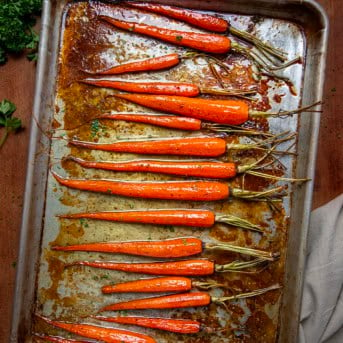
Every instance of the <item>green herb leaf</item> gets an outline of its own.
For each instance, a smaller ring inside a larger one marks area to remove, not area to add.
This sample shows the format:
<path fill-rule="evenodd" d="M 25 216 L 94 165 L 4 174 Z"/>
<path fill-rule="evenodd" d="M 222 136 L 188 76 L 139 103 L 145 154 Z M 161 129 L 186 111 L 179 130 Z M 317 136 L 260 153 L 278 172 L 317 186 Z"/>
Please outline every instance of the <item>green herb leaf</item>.
<path fill-rule="evenodd" d="M 5 99 L 0 102 L 0 117 L 9 117 L 16 111 L 16 107 L 13 103 L 6 99 Z"/>
<path fill-rule="evenodd" d="M 181 41 L 183 38 L 183 36 L 179 35 L 176 36 L 176 41 Z"/>
<path fill-rule="evenodd" d="M 2 135 L 0 139 L 0 149 L 5 142 L 8 136 L 8 135 L 11 131 L 14 132 L 21 128 L 22 127 L 22 123 L 20 119 L 15 117 L 12 117 L 13 113 L 16 111 L 16 107 L 13 103 L 8 100 L 5 99 L 0 102 L 0 126 L 4 127 L 5 131 Z"/>

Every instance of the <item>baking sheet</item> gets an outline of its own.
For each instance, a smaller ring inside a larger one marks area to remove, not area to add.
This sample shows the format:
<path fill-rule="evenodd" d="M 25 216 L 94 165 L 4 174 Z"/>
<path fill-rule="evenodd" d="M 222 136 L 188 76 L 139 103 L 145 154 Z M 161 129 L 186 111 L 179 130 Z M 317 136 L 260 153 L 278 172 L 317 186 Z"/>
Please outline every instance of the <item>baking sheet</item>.
<path fill-rule="evenodd" d="M 286 236 L 288 208 L 287 199 L 284 205 L 286 210 L 285 215 L 275 214 L 273 220 L 268 220 L 269 210 L 264 204 L 247 205 L 237 201 L 212 204 L 199 204 L 136 200 L 76 192 L 57 187 L 56 182 L 49 177 L 47 190 L 36 308 L 37 312 L 68 320 L 77 320 L 81 316 L 92 313 L 103 305 L 117 300 L 116 296 L 102 297 L 99 290 L 101 285 L 125 279 L 135 279 L 138 275 L 87 269 L 83 268 L 64 271 L 62 261 L 99 258 L 98 254 L 75 253 L 70 254 L 50 252 L 50 244 L 71 244 L 77 242 L 108 240 L 157 239 L 185 235 L 198 236 L 205 240 L 221 239 L 275 250 L 287 244 Z M 54 215 L 68 211 L 150 208 L 210 208 L 222 213 L 233 213 L 257 222 L 264 213 L 264 222 L 269 224 L 271 242 L 266 239 L 259 240 L 261 236 L 218 225 L 209 232 L 180 228 L 159 228 L 148 226 L 121 224 L 108 224 L 88 221 L 84 222 L 58 221 Z M 150 330 L 135 329 L 152 335 L 160 342 L 175 340 L 189 342 L 219 342 L 235 340 L 273 342 L 278 331 L 281 342 L 288 313 L 285 307 L 278 321 L 279 297 L 267 294 L 261 297 L 231 304 L 229 313 L 213 305 L 207 310 L 175 311 L 175 316 L 203 318 L 208 324 L 210 317 L 213 327 L 231 329 L 223 334 L 185 338 L 179 335 L 157 333 Z M 127 110 L 125 103 L 101 102 L 105 92 L 88 86 L 85 90 L 77 83 L 71 83 L 65 68 L 77 67 L 70 56 L 66 59 L 66 42 L 61 39 L 62 52 L 59 56 L 60 68 L 57 96 L 46 113 L 54 112 L 55 121 L 66 125 L 87 119 L 86 115 L 91 115 L 107 106 L 118 111 Z M 311 46 L 313 38 L 305 28 L 304 35 L 300 26 L 277 20 L 265 19 L 258 21 L 254 28 L 261 35 L 267 30 L 275 45 L 286 44 L 291 58 L 295 51 L 304 53 L 305 35 L 307 39 L 308 51 L 305 73 L 302 65 L 294 65 L 283 74 L 290 75 L 298 92 L 297 96 L 290 95 L 286 89 L 276 89 L 289 95 L 283 96 L 281 104 L 271 102 L 273 109 L 297 107 L 301 102 L 302 83 L 305 75 L 304 103 L 309 103 L 310 98 L 307 93 L 306 70 L 313 63 L 312 59 L 321 57 L 317 52 L 312 54 Z M 113 53 L 116 58 L 132 59 L 136 53 L 158 55 L 166 52 L 165 44 L 152 43 L 150 39 L 137 38 L 127 33 L 117 31 L 105 25 L 95 28 L 104 32 L 103 53 L 92 53 L 92 43 L 88 48 L 88 53 L 77 64 L 84 67 L 90 64 L 99 68 L 113 62 Z M 283 282 L 283 271 L 285 252 L 280 260 L 258 276 L 228 274 L 219 276 L 229 281 L 233 288 L 252 289 L 278 281 Z M 138 135 L 180 136 L 186 133 L 148 128 L 142 125 L 120 123 L 103 133 L 103 141 Z M 306 192 L 311 192 L 311 185 L 296 187 L 295 195 L 297 208 L 308 206 L 304 214 L 293 210 L 289 244 L 293 243 L 291 251 L 295 255 L 300 253 L 294 246 L 295 236 L 291 228 L 299 225 L 298 216 L 303 215 L 302 235 L 306 233 L 306 218 L 308 214 L 309 194 L 304 202 L 301 198 Z M 180 70 L 134 77 L 163 77 L 169 80 L 179 80 L 183 77 L 197 81 L 197 75 L 201 75 L 204 67 L 187 63 Z M 299 141 L 307 144 L 316 137 L 302 131 L 305 125 L 313 126 L 312 132 L 316 133 L 318 116 L 314 115 L 301 120 Z M 298 127 L 297 116 L 286 120 L 271 119 L 270 127 L 275 132 Z M 70 152 L 63 140 L 53 140 L 51 152 L 52 162 Z M 64 4 L 50 4 L 45 4 L 45 13 L 56 8 L 54 28 L 51 32 L 57 34 L 62 16 Z M 85 171 L 64 165 L 71 178 L 86 175 L 113 177 L 112 173 Z M 96 154 L 82 151 L 84 157 L 124 160 L 135 156 L 122 154 Z M 88 19 L 83 13 L 85 5 L 81 2 L 70 5 L 80 23 Z M 303 176 L 312 174 L 305 171 L 308 166 L 313 167 L 313 151 L 310 151 L 308 164 L 298 163 L 296 174 Z M 118 174 L 114 178 L 149 180 L 156 179 L 157 175 Z M 248 28 L 251 17 L 229 15 L 237 27 Z M 284 298 L 288 296 L 288 287 L 300 281 L 286 275 Z M 130 261 L 139 259 L 130 257 L 101 255 L 105 259 Z M 78 93 L 83 95 L 68 107 L 68 96 Z M 55 39 L 48 53 L 54 55 L 52 61 L 57 55 L 55 35 Z M 218 263 L 230 260 L 230 255 L 219 256 L 214 256 Z M 23 337 L 29 333 L 29 323 L 21 324 Z M 294 328 L 285 335 L 290 343 L 296 334 Z M 84 138 L 91 133 L 89 129 L 78 132 L 78 137 Z M 51 81 L 47 90 L 48 100 L 53 101 Z M 39 157 L 44 166 L 47 154 L 41 153 Z M 47 114 L 41 124 L 48 126 L 49 116 Z M 77 54 L 78 45 L 73 43 L 73 52 Z M 291 167 L 291 158 L 283 161 Z M 315 37 L 317 43 L 326 35 Z M 56 165 L 54 169 L 60 173 L 64 172 Z M 12 340 L 16 338 L 17 331 L 13 330 Z M 40 245 L 35 239 L 37 253 Z M 93 31 L 88 29 L 87 34 L 91 37 Z M 305 145 L 300 145 L 300 153 L 307 154 L 301 149 Z M 193 6 L 199 6 L 199 2 L 193 2 Z M 64 38 L 68 33 L 68 28 L 64 32 Z M 98 62 L 95 56 L 102 56 Z M 186 24 L 178 26 L 186 29 Z M 295 289 L 299 296 L 300 288 Z M 82 31 L 73 30 L 80 35 Z M 125 40 L 129 36 L 129 45 Z M 115 50 L 109 50 L 115 44 Z M 154 15 L 149 20 L 156 20 Z M 41 169 L 46 174 L 46 167 Z M 85 108 L 86 103 L 92 105 Z M 26 321 L 30 316 L 26 313 Z M 312 91 L 311 96 L 317 95 Z M 216 291 L 213 295 L 221 294 Z"/>

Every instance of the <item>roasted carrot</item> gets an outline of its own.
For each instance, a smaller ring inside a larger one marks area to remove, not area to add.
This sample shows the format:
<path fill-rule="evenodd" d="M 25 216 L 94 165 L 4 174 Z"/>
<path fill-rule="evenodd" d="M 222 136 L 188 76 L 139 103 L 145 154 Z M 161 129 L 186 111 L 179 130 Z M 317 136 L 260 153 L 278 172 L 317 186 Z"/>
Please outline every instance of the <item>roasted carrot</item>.
<path fill-rule="evenodd" d="M 261 227 L 239 217 L 228 215 L 215 214 L 208 210 L 181 210 L 175 209 L 173 210 L 160 210 L 138 211 L 99 212 L 93 212 L 79 213 L 59 215 L 60 218 L 73 219 L 92 219 L 119 222 L 134 223 L 163 225 L 172 225 L 196 227 L 202 227 L 207 228 L 211 227 L 217 222 L 225 223 L 234 226 L 259 232 L 263 231 Z"/>
<path fill-rule="evenodd" d="M 85 179 L 74 179 L 64 178 L 52 171 L 53 177 L 62 185 L 75 189 L 101 193 L 105 193 L 109 195 L 117 195 L 129 197 L 169 200 L 209 201 L 226 200 L 229 196 L 248 200 L 271 201 L 279 201 L 279 197 L 283 195 L 280 191 L 284 188 L 279 187 L 260 192 L 251 191 L 235 188 L 231 188 L 225 183 L 213 181 L 188 181 L 134 182 L 109 180 L 93 179 L 89 180 Z"/>
<path fill-rule="evenodd" d="M 200 161 L 195 162 L 181 161 L 183 162 L 175 161 L 142 160 L 136 160 L 120 162 L 105 162 L 87 161 L 73 156 L 69 156 L 68 159 L 73 161 L 85 168 L 91 168 L 115 171 L 132 172 L 144 172 L 159 173 L 175 175 L 199 177 L 203 178 L 226 179 L 235 177 L 239 171 L 239 167 L 234 163 L 230 163 L 206 161 Z"/>
<path fill-rule="evenodd" d="M 202 242 L 195 238 L 178 238 L 176 239 L 170 239 L 163 241 L 139 241 L 117 242 L 107 242 L 83 244 L 66 246 L 56 246 L 52 247 L 53 250 L 64 251 L 90 251 L 112 253 L 117 253 L 142 256 L 157 257 L 163 258 L 188 256 L 201 253 L 202 249 Z"/>
<path fill-rule="evenodd" d="M 105 21 L 118 28 L 129 31 L 145 35 L 165 41 L 173 44 L 198 50 L 205 52 L 220 54 L 229 52 L 231 45 L 231 40 L 227 37 L 216 34 L 188 32 L 163 28 L 147 25 L 142 23 L 128 22 L 101 15 L 100 18 Z"/>
<path fill-rule="evenodd" d="M 124 73 L 147 71 L 152 71 L 166 69 L 175 66 L 180 63 L 180 57 L 176 52 L 171 54 L 165 55 L 157 57 L 130 62 L 118 65 L 102 71 L 98 71 L 93 74 L 107 75 L 126 74 Z"/>
<path fill-rule="evenodd" d="M 58 321 L 54 321 L 45 317 L 36 315 L 40 318 L 47 323 L 51 325 L 65 330 L 72 333 L 76 334 L 80 336 L 99 340 L 103 342 L 110 343 L 121 343 L 125 342 L 130 343 L 157 343 L 154 339 L 146 335 L 134 332 L 118 329 L 112 328 L 108 328 L 87 324 L 83 324 L 69 323 Z"/>
<path fill-rule="evenodd" d="M 62 251 L 78 251 L 97 252 L 114 253 L 163 258 L 169 258 L 186 257 L 202 253 L 205 250 L 218 250 L 234 252 L 263 259 L 270 261 L 276 260 L 280 254 L 233 245 L 226 243 L 203 243 L 200 239 L 192 237 L 181 238 L 153 241 L 147 241 L 103 242 L 83 244 L 64 246 L 56 246 L 52 247 L 53 250 Z"/>
<path fill-rule="evenodd" d="M 213 131 L 248 135 L 263 136 L 274 136 L 267 132 L 259 131 L 246 128 L 246 129 L 239 127 L 233 127 L 229 125 L 221 125 L 202 121 L 198 119 L 194 118 L 183 117 L 172 115 L 162 115 L 147 113 L 117 113 L 105 114 L 98 115 L 95 119 L 115 120 L 120 120 L 130 122 L 142 123 L 147 124 L 163 127 L 182 130 L 187 131 L 198 131 L 203 129 Z"/>
<path fill-rule="evenodd" d="M 244 39 L 254 44 L 257 48 L 266 52 L 276 57 L 282 61 L 286 61 L 286 53 L 264 42 L 247 32 L 239 30 L 231 26 L 227 20 L 216 16 L 198 12 L 188 9 L 160 4 L 147 3 L 141 2 L 135 2 L 127 1 L 127 5 L 152 12 L 161 14 L 190 24 L 197 27 L 210 31 L 222 33 L 228 31 L 232 34 Z"/>
<path fill-rule="evenodd" d="M 202 13 L 187 9 L 179 7 L 150 3 L 128 1 L 124 4 L 137 8 L 164 15 L 182 21 L 186 22 L 194 26 L 210 31 L 218 32 L 222 33 L 227 31 L 230 25 L 226 20 L 216 16 Z"/>
<path fill-rule="evenodd" d="M 68 339 L 61 337 L 45 335 L 35 334 L 34 335 L 35 338 L 39 339 L 39 342 L 43 342 L 50 341 L 48 342 L 66 343 L 93 343 L 89 341 L 80 340 Z"/>
<path fill-rule="evenodd" d="M 113 88 L 119 90 L 130 92 L 139 93 L 155 94 L 168 95 L 176 95 L 188 97 L 193 97 L 199 95 L 200 93 L 199 87 L 197 85 L 190 83 L 166 82 L 144 82 L 142 81 L 136 82 L 112 80 L 90 79 L 85 79 L 80 81 L 80 82 L 100 87 Z"/>
<path fill-rule="evenodd" d="M 177 129 L 191 131 L 198 131 L 203 128 L 207 128 L 207 124 L 202 123 L 199 119 L 183 117 L 168 115 L 157 115 L 149 113 L 141 113 L 137 114 L 131 113 L 117 113 L 115 114 L 104 114 L 97 116 L 97 120 L 98 119 L 121 120 L 131 122 L 142 123 L 154 125 L 164 127 Z"/>
<path fill-rule="evenodd" d="M 66 265 L 66 267 L 77 266 L 85 266 L 103 269 L 145 274 L 156 275 L 200 276 L 211 275 L 217 272 L 234 272 L 258 266 L 265 263 L 266 259 L 256 259 L 249 261 L 239 262 L 241 261 L 236 261 L 223 265 L 216 264 L 212 261 L 204 259 L 197 259 L 195 260 L 185 260 L 179 261 L 157 262 L 135 263 L 110 262 L 96 261 L 77 261 Z"/>
<path fill-rule="evenodd" d="M 189 117 L 212 122 L 230 125 L 241 125 L 249 119 L 249 107 L 247 103 L 241 100 L 223 100 L 199 98 L 193 98 L 174 96 L 152 95 L 130 94 L 124 94 L 118 93 L 113 96 L 150 108 L 161 111 L 165 111 L 170 113 L 177 114 Z"/>
<path fill-rule="evenodd" d="M 260 111 L 251 110 L 246 102 L 242 100 L 225 100 L 198 98 L 192 98 L 176 96 L 156 95 L 134 94 L 125 94 L 119 93 L 112 96 L 114 96 L 155 110 L 163 111 L 184 116 L 217 123 L 229 125 L 240 125 L 242 124 L 251 118 L 260 117 L 264 118 L 273 117 L 280 117 L 287 116 L 305 111 L 310 112 L 321 112 L 319 111 L 309 111 L 309 109 L 321 103 L 317 102 L 311 105 L 294 110 L 271 113 Z"/>
<path fill-rule="evenodd" d="M 124 324 L 140 326 L 149 328 L 162 330 L 172 332 L 186 334 L 191 334 L 200 332 L 200 330 L 205 329 L 198 321 L 192 320 L 179 319 L 159 318 L 136 317 L 132 316 L 118 317 L 114 317 L 94 316 L 94 318 L 103 321 Z"/>
<path fill-rule="evenodd" d="M 212 297 L 206 292 L 195 292 L 178 294 L 134 300 L 121 302 L 102 307 L 99 312 L 108 311 L 128 310 L 147 309 L 162 309 L 179 308 L 192 307 L 207 306 L 211 303 L 218 304 L 225 304 L 225 302 L 240 299 L 247 298 L 263 294 L 269 291 L 275 290 L 281 287 L 278 285 L 274 285 L 269 287 L 245 293 L 238 294 L 233 296 L 217 298 L 218 297 Z"/>
<path fill-rule="evenodd" d="M 102 292 L 106 294 L 113 293 L 126 293 L 135 292 L 139 293 L 162 292 L 174 292 L 189 291 L 194 287 L 198 288 L 207 289 L 224 286 L 213 281 L 202 282 L 200 281 L 195 281 L 188 278 L 177 276 L 171 277 L 163 277 L 148 279 L 143 279 L 110 285 L 104 286 L 102 288 Z"/>
<path fill-rule="evenodd" d="M 254 169 L 259 169 L 258 164 L 263 158 L 253 163 L 245 165 L 238 165 L 231 162 L 198 161 L 194 162 L 182 161 L 142 160 L 138 160 L 118 162 L 107 162 L 87 161 L 73 156 L 69 156 L 64 160 L 70 160 L 75 162 L 85 168 L 90 168 L 108 170 L 121 172 L 144 172 L 168 174 L 173 175 L 217 179 L 227 179 L 235 177 L 238 174 L 245 173 L 254 175 L 259 177 L 283 181 L 301 181 L 307 181 L 307 179 L 300 179 L 286 178 L 264 173 L 254 171 Z"/>
<path fill-rule="evenodd" d="M 142 154 L 171 155 L 202 156 L 214 157 L 219 156 L 225 153 L 227 145 L 225 139 L 214 137 L 190 137 L 186 138 L 151 139 L 141 140 L 118 141 L 113 143 L 96 143 L 76 140 L 74 139 L 68 141 L 70 145 L 90 149 L 117 152 L 122 152 Z"/>
<path fill-rule="evenodd" d="M 151 139 L 142 139 L 120 140 L 110 143 L 98 143 L 87 141 L 82 141 L 75 139 L 68 140 L 68 144 L 82 148 L 114 152 L 120 152 L 141 154 L 164 155 L 181 155 L 192 156 L 215 157 L 222 155 L 228 150 L 252 150 L 250 149 L 264 150 L 272 144 L 276 147 L 280 143 L 288 141 L 294 138 L 294 134 L 289 135 L 279 134 L 264 140 L 260 140 L 253 143 L 244 144 L 236 143 L 231 143 L 227 144 L 225 139 L 217 137 L 186 137 Z M 288 152 L 276 151 L 273 149 L 269 149 L 270 152 L 277 153 L 286 153 Z"/>
<path fill-rule="evenodd" d="M 227 90 L 211 88 L 201 88 L 196 85 L 191 83 L 171 82 L 160 82 L 156 81 L 152 82 L 136 81 L 132 82 L 128 81 L 114 80 L 92 79 L 84 79 L 79 82 L 99 87 L 110 88 L 130 92 L 161 95 L 171 95 L 189 97 L 194 97 L 201 94 L 224 95 L 241 97 L 249 99 L 244 95 L 249 95 L 257 92 L 253 90 Z"/>

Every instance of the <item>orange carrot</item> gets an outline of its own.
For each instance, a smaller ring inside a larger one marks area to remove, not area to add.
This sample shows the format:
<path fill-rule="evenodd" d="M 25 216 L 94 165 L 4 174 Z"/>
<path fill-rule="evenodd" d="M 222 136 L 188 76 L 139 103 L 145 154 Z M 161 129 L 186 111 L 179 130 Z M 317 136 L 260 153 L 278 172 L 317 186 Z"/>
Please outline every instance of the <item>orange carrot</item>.
<path fill-rule="evenodd" d="M 173 257 L 181 257 L 193 255 L 201 253 L 202 249 L 202 241 L 196 238 L 189 237 L 185 238 L 170 239 L 162 241 L 139 241 L 117 242 L 107 242 L 83 244 L 66 246 L 56 246 L 52 247 L 53 250 L 64 251 L 88 251 L 125 254 L 143 256 L 166 258 Z"/>
<path fill-rule="evenodd" d="M 134 316 L 116 317 L 112 317 L 94 316 L 94 318 L 103 321 L 124 324 L 140 326 L 149 328 L 162 330 L 172 332 L 186 334 L 198 333 L 203 327 L 198 321 L 190 320 L 179 319 L 159 318 L 135 317 Z"/>
<path fill-rule="evenodd" d="M 111 328 L 107 328 L 93 325 L 85 324 L 78 324 L 62 322 L 58 321 L 54 321 L 45 317 L 40 316 L 36 315 L 40 318 L 47 323 L 51 325 L 65 330 L 72 333 L 85 337 L 99 340 L 108 343 L 125 343 L 123 342 L 132 343 L 157 343 L 154 339 L 148 336 L 138 333 L 119 329 Z"/>
<path fill-rule="evenodd" d="M 125 152 L 141 154 L 172 155 L 177 155 L 214 157 L 222 155 L 226 152 L 226 142 L 224 139 L 215 137 L 187 137 L 189 138 L 153 139 L 139 140 L 119 141 L 112 143 L 97 143 L 75 140 L 74 139 L 69 141 L 71 145 L 83 148 L 115 152 Z"/>
<path fill-rule="evenodd" d="M 139 293 L 160 292 L 174 292 L 189 291 L 194 287 L 207 289 L 224 286 L 215 282 L 211 281 L 206 282 L 194 281 L 188 278 L 177 276 L 169 277 L 163 277 L 148 279 L 143 279 L 110 285 L 104 286 L 102 288 L 102 292 L 106 294 L 113 293 L 124 293 L 135 292 Z"/>
<path fill-rule="evenodd" d="M 132 223 L 156 224 L 163 225 L 175 225 L 195 227 L 210 227 L 214 225 L 215 221 L 215 214 L 208 210 L 151 210 L 147 211 L 130 211 L 108 212 L 81 213 L 61 215 L 58 217 L 70 219 L 79 219 L 81 218 L 123 222 Z"/>
<path fill-rule="evenodd" d="M 212 261 L 204 259 L 197 259 L 195 260 L 185 260 L 179 261 L 157 262 L 135 263 L 110 262 L 96 261 L 77 261 L 66 265 L 66 267 L 75 266 L 86 266 L 96 268 L 136 273 L 140 273 L 154 275 L 203 276 L 206 275 L 211 275 L 215 272 L 234 272 L 258 266 L 267 262 L 263 259 L 258 259 L 242 262 L 236 261 L 223 265 L 216 264 Z"/>
<path fill-rule="evenodd" d="M 113 293 L 118 293 L 137 292 L 141 293 L 158 292 L 175 292 L 186 291 L 191 290 L 192 286 L 192 280 L 184 277 L 158 277 L 160 278 L 148 279 L 143 279 L 121 283 L 102 287 L 102 292 L 106 294 Z"/>
<path fill-rule="evenodd" d="M 176 19 L 186 22 L 197 27 L 211 31 L 218 32 L 226 32 L 229 28 L 229 24 L 226 20 L 212 15 L 201 13 L 187 9 L 178 7 L 158 4 L 139 2 L 135 2 L 129 1 L 125 3 L 130 6 L 160 14 Z"/>
<path fill-rule="evenodd" d="M 195 292 L 191 293 L 186 293 L 178 294 L 156 297 L 140 299 L 123 302 L 121 302 L 103 307 L 99 312 L 108 311 L 128 310 L 147 309 L 161 309 L 180 308 L 191 307 L 206 306 L 210 304 L 211 298 L 209 294 L 205 292 Z"/>
<path fill-rule="evenodd" d="M 177 294 L 148 298 L 139 299 L 121 302 L 102 307 L 99 312 L 108 311 L 128 310 L 149 309 L 162 309 L 179 308 L 192 307 L 207 306 L 211 303 L 218 304 L 225 304 L 225 302 L 240 299 L 247 298 L 263 294 L 269 291 L 275 290 L 281 287 L 278 285 L 274 285 L 269 287 L 245 293 L 238 294 L 233 296 L 217 298 L 218 297 L 212 297 L 206 292 L 196 292 Z"/>
<path fill-rule="evenodd" d="M 230 125 L 241 125 L 249 119 L 249 107 L 247 103 L 241 100 L 223 100 L 199 98 L 191 98 L 178 96 L 156 95 L 130 94 L 124 94 L 118 93 L 113 96 L 130 101 L 143 106 L 157 110 L 185 116 L 202 120 L 206 120 L 212 122 Z"/>
<path fill-rule="evenodd" d="M 202 253 L 203 249 L 212 250 L 218 250 L 234 252 L 248 255 L 271 261 L 275 260 L 279 257 L 279 253 L 272 253 L 260 250 L 252 249 L 226 243 L 208 243 L 204 244 L 200 239 L 192 237 L 181 238 L 153 241 L 137 241 L 115 242 L 104 242 L 83 244 L 64 246 L 56 246 L 52 247 L 53 250 L 62 251 L 80 251 L 97 252 L 114 253 L 163 258 L 173 258 L 190 256 Z"/>
<path fill-rule="evenodd" d="M 188 32 L 163 28 L 132 22 L 128 22 L 101 15 L 100 18 L 118 28 L 149 36 L 155 38 L 177 45 L 191 48 L 205 52 L 222 54 L 230 51 L 231 44 L 230 38 L 216 34 L 202 33 Z"/>
<path fill-rule="evenodd" d="M 182 117 L 167 115 L 157 115 L 146 113 L 132 114 L 134 113 L 120 113 L 116 114 L 103 114 L 97 117 L 98 119 L 121 120 L 131 122 L 142 123 L 154 125 L 164 127 L 178 129 L 183 130 L 196 131 L 201 130 L 204 126 L 200 120 L 193 118 Z M 206 128 L 207 123 L 204 127 Z"/>
<path fill-rule="evenodd" d="M 174 225 L 196 227 L 202 227 L 207 228 L 213 226 L 216 221 L 245 229 L 261 232 L 263 231 L 261 227 L 241 218 L 235 216 L 215 214 L 208 210 L 176 210 L 160 210 L 138 211 L 99 212 L 93 212 L 79 213 L 59 215 L 60 218 L 73 219 L 90 219 L 111 221 L 118 222 L 163 225 Z"/>
<path fill-rule="evenodd" d="M 93 179 L 74 179 L 64 178 L 52 171 L 51 172 L 55 178 L 61 185 L 75 189 L 101 193 L 105 193 L 109 195 L 116 195 L 129 197 L 155 199 L 172 200 L 205 201 L 227 200 L 229 196 L 239 198 L 250 200 L 267 201 L 280 201 L 280 197 L 285 194 L 280 192 L 284 187 L 279 187 L 259 192 L 252 191 L 235 188 L 231 188 L 225 183 L 214 181 L 186 181 L 136 182 Z"/>
<path fill-rule="evenodd" d="M 66 343 L 93 343 L 89 341 L 80 340 L 68 339 L 61 337 L 44 335 L 36 334 L 34 334 L 34 337 L 39 339 L 39 342 L 44 341 L 42 342 L 50 341 L 48 342 Z"/>
<path fill-rule="evenodd" d="M 211 261 L 203 259 L 199 259 L 195 260 L 176 261 L 160 262 L 134 263 L 107 262 L 97 261 L 92 262 L 90 261 L 80 261 L 74 262 L 68 265 L 69 266 L 81 265 L 90 267 L 136 273 L 141 273 L 153 275 L 186 275 L 193 276 L 212 275 L 215 271 L 215 264 Z"/>
<path fill-rule="evenodd" d="M 175 66 L 180 63 L 180 58 L 177 53 L 170 54 L 132 62 L 130 62 L 118 65 L 105 70 L 96 72 L 96 74 L 105 75 L 112 75 L 128 73 L 133 72 L 148 71 L 152 71 L 166 69 Z"/>
<path fill-rule="evenodd" d="M 53 175 L 59 183 L 65 186 L 76 189 L 104 193 L 111 195 L 117 195 L 131 197 L 170 200 L 182 200 L 205 201 L 211 201 L 227 199 L 229 195 L 229 186 L 223 183 L 211 181 L 201 181 L 159 182 L 129 182 L 123 181 L 101 180 L 70 179 L 61 177 L 54 172 L 52 172 Z"/>
<path fill-rule="evenodd" d="M 238 170 L 238 168 L 235 163 L 214 162 L 208 161 L 201 162 L 173 161 L 142 160 L 138 160 L 119 162 L 105 162 L 87 161 L 73 156 L 69 156 L 68 159 L 73 161 L 86 168 L 91 168 L 115 171 L 132 172 L 141 172 L 160 173 L 174 175 L 197 177 L 205 178 L 224 179 L 236 177 Z"/>
<path fill-rule="evenodd" d="M 249 109 L 248 104 L 242 100 L 225 100 L 198 98 L 191 98 L 179 96 L 156 95 L 136 94 L 130 94 L 119 93 L 112 95 L 114 96 L 155 110 L 167 112 L 184 116 L 217 123 L 229 125 L 239 125 L 244 123 L 250 118 L 284 117 L 303 112 L 321 112 L 321 110 L 309 110 L 314 107 L 322 103 L 320 101 L 307 106 L 293 110 L 274 112 L 266 112 L 253 110 Z"/>
<path fill-rule="evenodd" d="M 85 79 L 80 82 L 100 87 L 112 88 L 124 91 L 138 93 L 156 94 L 169 95 L 176 95 L 188 97 L 198 96 L 200 93 L 199 87 L 194 84 L 190 83 L 166 82 L 143 82 L 141 81 L 137 82 L 123 81 L 113 80 L 89 79 Z"/>

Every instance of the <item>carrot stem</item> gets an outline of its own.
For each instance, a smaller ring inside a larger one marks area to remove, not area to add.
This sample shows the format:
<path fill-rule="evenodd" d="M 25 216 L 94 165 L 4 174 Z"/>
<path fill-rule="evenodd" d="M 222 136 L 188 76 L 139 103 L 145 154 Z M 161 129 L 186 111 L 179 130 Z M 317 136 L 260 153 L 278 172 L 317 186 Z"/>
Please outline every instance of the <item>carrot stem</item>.
<path fill-rule="evenodd" d="M 224 305 L 226 301 L 227 302 L 233 301 L 235 300 L 244 299 L 261 295 L 270 291 L 277 290 L 281 288 L 280 284 L 276 284 L 269 287 L 264 288 L 255 290 L 250 292 L 242 293 L 227 297 L 211 297 L 211 299 L 212 303 Z"/>
<path fill-rule="evenodd" d="M 246 220 L 232 215 L 216 215 L 216 218 L 215 216 L 217 222 L 221 222 L 229 225 L 238 227 L 244 229 L 250 230 L 263 233 L 264 231 L 261 227 Z"/>
<path fill-rule="evenodd" d="M 274 261 L 278 259 L 280 255 L 280 253 L 269 252 L 255 249 L 249 248 L 233 245 L 226 243 L 208 243 L 204 245 L 207 250 L 213 250 L 228 251 L 246 255 L 256 257 L 260 259 L 264 259 L 268 261 Z"/>

